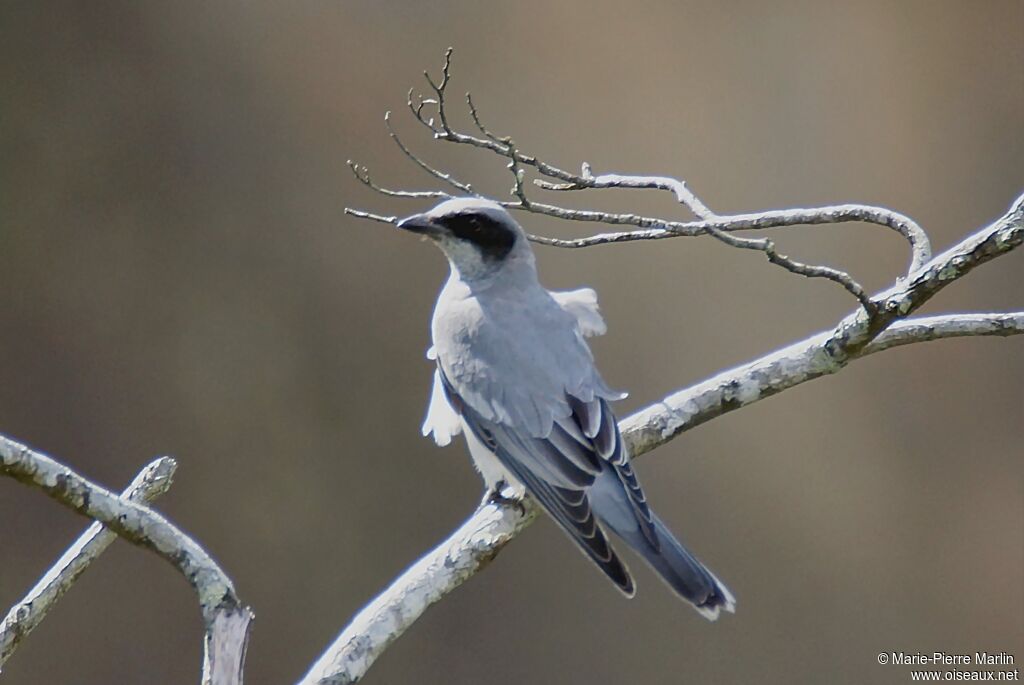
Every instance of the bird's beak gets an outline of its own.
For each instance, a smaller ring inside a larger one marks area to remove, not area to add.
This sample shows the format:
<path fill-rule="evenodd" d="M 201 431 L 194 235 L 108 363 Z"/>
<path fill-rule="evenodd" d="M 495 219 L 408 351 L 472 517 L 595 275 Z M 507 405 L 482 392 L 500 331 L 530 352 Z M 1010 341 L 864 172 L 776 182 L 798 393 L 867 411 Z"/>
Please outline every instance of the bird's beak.
<path fill-rule="evenodd" d="M 398 228 L 426 236 L 434 236 L 439 234 L 442 230 L 440 226 L 432 221 L 426 214 L 416 214 L 405 218 L 397 224 Z"/>

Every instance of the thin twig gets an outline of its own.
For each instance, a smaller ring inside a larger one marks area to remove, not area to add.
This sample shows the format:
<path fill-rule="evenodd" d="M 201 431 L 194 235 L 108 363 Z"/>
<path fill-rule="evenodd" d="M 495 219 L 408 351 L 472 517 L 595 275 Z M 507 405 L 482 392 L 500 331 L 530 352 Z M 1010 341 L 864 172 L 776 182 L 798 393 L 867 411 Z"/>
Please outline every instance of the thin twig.
<path fill-rule="evenodd" d="M 396 216 L 386 216 L 349 208 L 345 208 L 344 213 L 355 217 L 388 224 L 397 224 L 400 219 Z"/>
<path fill-rule="evenodd" d="M 478 130 L 486 137 L 496 142 L 499 142 L 498 137 L 493 134 L 488 129 L 482 122 L 470 92 L 466 92 L 466 100 L 471 117 Z"/>
<path fill-rule="evenodd" d="M 846 272 L 822 265 L 810 265 L 796 261 L 778 252 L 774 242 L 767 238 L 756 239 L 734 236 L 710 226 L 706 229 L 713 237 L 730 246 L 745 249 L 750 249 L 764 252 L 769 262 L 780 266 L 793 273 L 811 278 L 824 278 L 839 284 L 857 299 L 869 316 L 874 316 L 878 307 L 866 293 L 862 285 L 855 280 Z"/>
<path fill-rule="evenodd" d="M 348 165 L 352 171 L 354 176 L 362 183 L 371 189 L 386 196 L 394 197 L 420 199 L 426 198 L 441 199 L 450 199 L 454 196 L 442 191 L 409 191 L 389 189 L 375 184 L 372 179 L 366 166 L 358 164 L 351 160 L 347 160 Z"/>
<path fill-rule="evenodd" d="M 472 195 L 476 195 L 471 185 L 460 181 L 451 174 L 441 171 L 432 166 L 416 155 L 405 145 L 393 128 L 390 121 L 390 111 L 385 113 L 384 120 L 390 136 L 406 157 L 407 157 L 432 176 L 450 185 L 456 189 L 466 194 Z"/>
<path fill-rule="evenodd" d="M 447 120 L 446 110 L 443 105 L 447 86 L 450 80 L 450 67 L 453 48 L 449 47 L 445 52 L 444 61 L 442 69 L 442 79 L 438 85 L 434 82 L 428 71 L 423 72 L 428 83 L 432 88 L 437 96 L 438 114 L 442 128 L 446 133 L 451 130 Z"/>

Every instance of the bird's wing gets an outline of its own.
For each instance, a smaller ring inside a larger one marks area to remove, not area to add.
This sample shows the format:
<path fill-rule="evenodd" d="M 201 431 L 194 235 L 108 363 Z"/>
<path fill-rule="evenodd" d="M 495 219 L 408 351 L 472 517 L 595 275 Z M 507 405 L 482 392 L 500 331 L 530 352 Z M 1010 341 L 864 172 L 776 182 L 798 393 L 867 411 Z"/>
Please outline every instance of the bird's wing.
<path fill-rule="evenodd" d="M 572 395 L 588 403 L 596 397 L 611 400 L 622 399 L 625 395 L 608 387 L 597 370 L 577 319 L 544 290 L 538 289 L 513 296 L 466 297 L 438 303 L 432 327 L 438 362 L 460 397 L 484 419 L 522 428 L 535 437 L 546 437 L 555 421 L 572 413 L 565 396 Z"/>
<path fill-rule="evenodd" d="M 590 288 L 582 288 L 577 290 L 567 291 L 554 291 L 550 293 L 553 299 L 567 312 L 575 318 L 581 334 L 586 337 L 598 336 L 606 334 L 607 328 L 599 309 L 596 292 Z"/>
<path fill-rule="evenodd" d="M 532 435 L 526 428 L 486 418 L 464 401 L 439 365 L 438 372 L 449 404 L 460 413 L 466 425 L 485 447 L 491 450 L 503 466 L 514 476 L 579 547 L 626 595 L 632 595 L 634 590 L 632 579 L 624 563 L 619 559 L 595 517 L 587 491 L 597 478 L 614 479 L 625 494 L 638 527 L 653 544 L 658 544 L 651 513 L 628 460 L 614 416 L 606 400 L 595 395 L 588 402 L 568 394 L 565 399 L 570 413 L 556 418 L 547 436 Z"/>

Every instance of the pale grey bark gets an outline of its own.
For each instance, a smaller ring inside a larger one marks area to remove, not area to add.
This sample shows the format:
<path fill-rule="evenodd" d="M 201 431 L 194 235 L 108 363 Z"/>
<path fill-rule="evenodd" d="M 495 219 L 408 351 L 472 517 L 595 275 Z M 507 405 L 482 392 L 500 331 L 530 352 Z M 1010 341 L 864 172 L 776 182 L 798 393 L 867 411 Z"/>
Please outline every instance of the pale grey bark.
<path fill-rule="evenodd" d="M 317 661 L 301 681 L 301 685 L 343 685 L 358 681 L 380 655 L 430 606 L 487 565 L 502 547 L 527 526 L 534 516 L 533 506 L 528 501 L 521 505 L 484 502 L 468 520 L 447 539 L 415 563 L 369 604 L 362 609 Z"/>
<path fill-rule="evenodd" d="M 49 457 L 0 435 L 0 473 L 40 489 L 55 500 L 81 514 L 101 523 L 117 535 L 139 546 L 150 549 L 176 567 L 196 591 L 205 627 L 203 683 L 214 685 L 241 684 L 242 664 L 252 614 L 239 600 L 230 579 L 202 547 L 156 512 L 140 503 L 119 496 L 93 483 Z"/>
<path fill-rule="evenodd" d="M 414 564 L 360 612 L 325 651 L 298 685 L 345 685 L 360 681 L 374 661 L 432 605 L 485 567 L 499 551 L 531 523 L 536 512 L 528 499 L 523 505 L 484 502 L 458 530 Z M 634 458 L 711 419 L 810 380 L 840 370 L 849 360 L 838 362 L 826 353 L 824 347 L 833 331 L 826 331 L 752 362 L 724 372 L 700 384 L 679 391 L 620 421 L 620 428 Z M 925 317 L 898 322 L 855 355 L 855 359 L 898 346 L 950 337 L 973 336 L 1003 336 L 1024 334 L 1024 312 L 1005 314 L 980 314 Z"/>
<path fill-rule="evenodd" d="M 22 641 L 38 626 L 57 602 L 79 577 L 110 545 L 117 538 L 117 534 L 107 529 L 100 523 L 94 522 L 67 550 L 28 593 L 12 607 L 0 626 L 0 670 Z M 177 464 L 170 457 L 161 457 L 146 466 L 122 493 L 121 497 L 136 502 L 148 504 L 169 490 Z"/>

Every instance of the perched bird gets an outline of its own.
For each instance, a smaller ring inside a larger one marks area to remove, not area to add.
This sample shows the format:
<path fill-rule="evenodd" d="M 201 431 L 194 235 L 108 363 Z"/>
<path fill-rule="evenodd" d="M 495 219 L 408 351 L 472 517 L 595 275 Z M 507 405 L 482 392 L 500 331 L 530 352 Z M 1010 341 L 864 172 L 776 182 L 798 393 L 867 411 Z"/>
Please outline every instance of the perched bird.
<path fill-rule="evenodd" d="M 723 610 L 734 612 L 734 597 L 672 534 L 650 508 L 632 466 L 609 403 L 626 396 L 609 388 L 599 373 L 584 337 L 606 332 L 594 291 L 588 288 L 567 292 L 550 292 L 539 283 L 533 253 L 523 229 L 499 204 L 474 197 L 447 200 L 425 213 L 404 218 L 397 227 L 426 237 L 440 248 L 450 263 L 450 275 L 437 301 L 432 320 L 432 346 L 427 355 L 436 361 L 434 385 L 423 433 L 444 446 L 461 431 L 492 498 L 503 498 L 506 486 L 516 498 L 527 492 L 627 597 L 635 593 L 634 580 L 605 533 L 610 530 L 636 552 L 677 593 L 711 621 Z"/>

